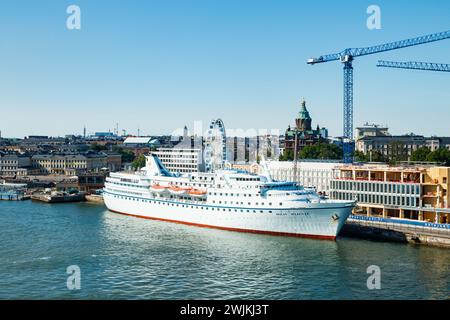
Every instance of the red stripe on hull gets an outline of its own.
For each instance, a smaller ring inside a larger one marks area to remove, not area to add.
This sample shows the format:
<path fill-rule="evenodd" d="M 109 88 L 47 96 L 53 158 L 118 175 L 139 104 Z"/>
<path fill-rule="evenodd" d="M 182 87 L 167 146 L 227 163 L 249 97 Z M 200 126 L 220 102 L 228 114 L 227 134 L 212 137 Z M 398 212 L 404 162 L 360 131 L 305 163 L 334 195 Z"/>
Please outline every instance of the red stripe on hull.
<path fill-rule="evenodd" d="M 235 228 L 225 227 L 194 223 L 182 221 L 151 217 L 144 216 L 125 213 L 109 209 L 107 210 L 123 215 L 153 220 L 168 222 L 200 227 L 206 228 L 210 228 L 229 231 L 242 232 L 248 233 L 263 234 L 279 236 L 286 236 L 293 237 L 308 238 L 324 240 L 335 240 L 337 236 L 327 236 L 319 235 L 303 234 L 291 233 L 268 231 L 258 230 Z"/>

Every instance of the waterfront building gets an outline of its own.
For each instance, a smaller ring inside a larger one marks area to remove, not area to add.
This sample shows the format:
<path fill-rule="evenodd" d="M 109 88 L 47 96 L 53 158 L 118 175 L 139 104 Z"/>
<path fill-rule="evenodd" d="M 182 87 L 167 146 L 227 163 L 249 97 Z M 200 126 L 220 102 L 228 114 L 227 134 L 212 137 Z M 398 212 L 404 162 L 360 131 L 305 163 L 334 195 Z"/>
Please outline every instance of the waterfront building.
<path fill-rule="evenodd" d="M 322 161 L 316 160 L 318 161 L 298 161 L 296 165 L 293 161 L 270 161 L 266 163 L 270 174 L 273 179 L 284 181 L 295 181 L 308 188 L 313 188 L 318 192 L 325 194 L 329 194 L 330 179 L 332 179 L 333 169 L 337 166 L 343 165 L 338 161 Z"/>
<path fill-rule="evenodd" d="M 333 176 L 333 171 L 337 166 L 344 165 L 337 161 L 298 161 L 295 168 L 295 163 L 292 161 L 267 161 L 266 163 L 268 171 L 272 179 L 279 181 L 286 181 L 297 182 L 307 188 L 313 188 L 318 192 L 325 195 L 329 194 L 330 182 Z M 246 171 L 257 174 L 264 174 L 264 166 L 255 162 L 251 164 L 232 164 L 230 168 Z"/>
<path fill-rule="evenodd" d="M 32 156 L 32 167 L 40 174 L 74 175 L 88 171 L 95 170 L 99 170 L 108 167 L 108 156 L 104 153 L 97 153 L 90 152 L 83 154 L 74 154 L 66 155 L 50 154 L 36 155 Z"/>
<path fill-rule="evenodd" d="M 355 199 L 359 202 L 355 213 L 370 216 L 388 218 L 408 219 L 438 223 L 450 223 L 450 198 L 449 194 L 450 182 L 450 167 L 428 166 L 406 166 L 366 165 L 345 165 L 334 168 L 330 188 L 330 198 L 335 199 Z"/>
<path fill-rule="evenodd" d="M 0 176 L 6 177 L 23 176 L 27 176 L 28 170 L 31 166 L 31 161 L 30 157 L 26 155 L 12 154 L 0 154 Z"/>
<path fill-rule="evenodd" d="M 27 184 L 7 183 L 4 181 L 0 181 L 0 200 L 20 200 L 24 198 L 26 191 Z"/>
<path fill-rule="evenodd" d="M 285 133 L 284 144 L 283 148 L 285 152 L 289 152 L 293 154 L 294 152 L 296 141 L 297 139 L 297 153 L 306 146 L 312 145 L 321 142 L 327 142 L 328 132 L 327 128 L 321 128 L 318 124 L 316 129 L 312 129 L 312 119 L 307 109 L 305 100 L 303 100 L 301 104 L 301 108 L 295 121 L 295 125 L 294 129 L 289 126 Z"/>
<path fill-rule="evenodd" d="M 77 187 L 79 191 L 92 192 L 98 190 L 104 187 L 105 180 L 106 178 L 107 172 L 105 171 L 106 172 L 90 173 L 85 173 L 78 175 Z"/>

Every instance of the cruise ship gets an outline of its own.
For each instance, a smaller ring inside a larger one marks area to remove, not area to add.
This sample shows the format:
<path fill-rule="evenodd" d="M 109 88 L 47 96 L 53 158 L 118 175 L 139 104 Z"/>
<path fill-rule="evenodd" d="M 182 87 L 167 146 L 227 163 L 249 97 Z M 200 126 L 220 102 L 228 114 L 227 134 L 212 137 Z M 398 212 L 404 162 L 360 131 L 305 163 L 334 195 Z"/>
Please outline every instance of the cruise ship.
<path fill-rule="evenodd" d="M 269 174 L 259 175 L 237 170 L 217 170 L 212 173 L 194 173 L 183 175 L 178 175 L 168 171 L 155 154 L 151 154 L 146 157 L 146 167 L 133 173 L 112 173 L 107 177 L 103 191 L 104 201 L 109 210 L 117 213 L 144 218 L 225 230 L 334 240 L 340 231 L 355 205 L 354 201 L 329 200 L 317 194 L 314 190 L 305 188 L 293 182 L 272 181 Z"/>

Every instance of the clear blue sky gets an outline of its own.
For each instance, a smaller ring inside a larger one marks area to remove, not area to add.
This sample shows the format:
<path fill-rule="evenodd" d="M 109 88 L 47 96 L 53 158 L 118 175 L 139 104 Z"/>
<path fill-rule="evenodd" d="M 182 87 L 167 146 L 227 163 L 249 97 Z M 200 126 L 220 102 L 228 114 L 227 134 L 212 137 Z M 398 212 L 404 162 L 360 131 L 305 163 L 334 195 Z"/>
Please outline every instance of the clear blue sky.
<path fill-rule="evenodd" d="M 301 97 L 305 97 L 314 124 L 329 127 L 330 135 L 340 135 L 342 131 L 342 67 L 338 61 L 309 67 L 305 62 L 309 57 L 338 52 L 345 48 L 369 46 L 450 29 L 450 2 L 441 0 L 427 1 L 265 1 L 259 0 L 145 1 L 80 0 L 76 1 L 16 0 L 0 2 L 0 129 L 5 137 L 21 137 L 32 134 L 61 135 L 71 133 L 81 134 L 85 124 L 88 132 L 113 130 L 115 123 L 135 134 L 139 126 L 143 134 L 171 133 L 175 128 L 191 127 L 195 120 L 207 121 L 220 117 L 228 128 L 277 128 L 284 130 L 295 119 Z M 355 127 L 367 121 L 388 125 L 394 134 L 410 133 L 450 136 L 450 74 L 375 68 L 377 59 L 412 60 L 450 63 L 450 39 L 439 42 L 360 58 L 355 61 Z M 382 30 L 369 30 L 366 26 L 366 8 L 374 3 L 381 7 Z M 75 3 L 81 7 L 81 30 L 67 30 L 66 25 L 66 7 Z"/>

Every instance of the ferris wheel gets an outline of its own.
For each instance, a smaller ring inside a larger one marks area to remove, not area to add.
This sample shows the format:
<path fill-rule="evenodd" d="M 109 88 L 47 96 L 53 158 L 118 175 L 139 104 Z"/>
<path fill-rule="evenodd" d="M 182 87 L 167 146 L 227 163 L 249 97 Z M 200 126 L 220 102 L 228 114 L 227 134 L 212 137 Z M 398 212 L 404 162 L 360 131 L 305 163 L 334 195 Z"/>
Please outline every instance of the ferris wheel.
<path fill-rule="evenodd" d="M 208 173 L 215 170 L 224 168 L 227 156 L 226 145 L 226 137 L 225 128 L 222 120 L 218 119 L 216 120 L 212 120 L 209 126 L 207 133 L 205 144 L 204 158 L 205 160 L 205 168 Z"/>

